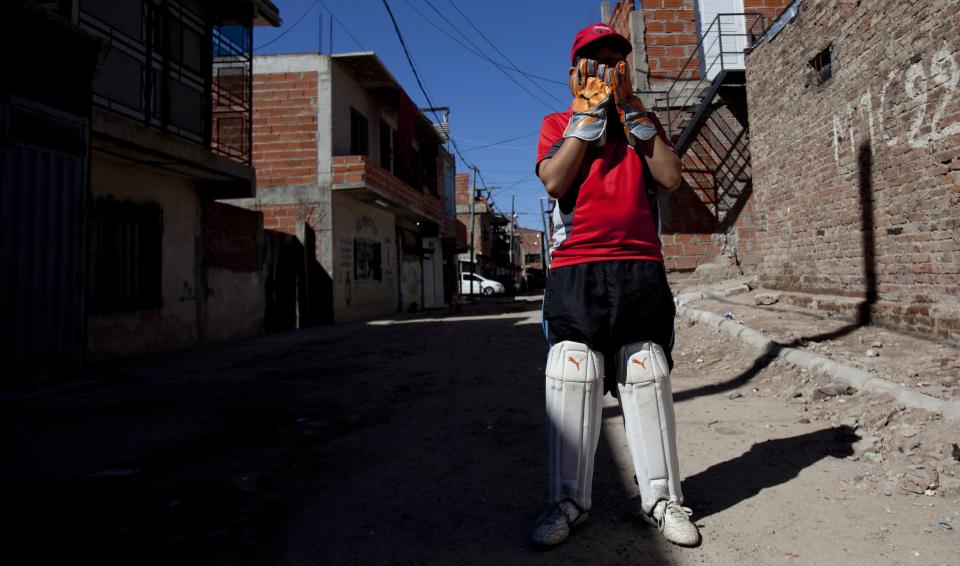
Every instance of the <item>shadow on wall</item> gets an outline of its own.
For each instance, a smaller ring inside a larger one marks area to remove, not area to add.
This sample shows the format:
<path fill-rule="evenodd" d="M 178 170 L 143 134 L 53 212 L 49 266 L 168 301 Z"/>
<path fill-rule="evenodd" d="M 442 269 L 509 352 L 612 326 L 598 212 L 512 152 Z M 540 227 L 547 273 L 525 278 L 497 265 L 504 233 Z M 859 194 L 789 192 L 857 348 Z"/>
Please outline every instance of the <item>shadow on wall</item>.
<path fill-rule="evenodd" d="M 325 323 L 332 322 L 332 280 L 316 259 L 316 234 L 309 224 L 303 223 L 303 241 L 292 235 L 270 230 L 264 230 L 264 245 L 263 268 L 265 275 L 266 306 L 265 311 L 265 331 L 269 333 L 295 329 Z"/>
<path fill-rule="evenodd" d="M 705 395 L 717 394 L 738 388 L 751 380 L 774 360 L 784 348 L 794 348 L 808 342 L 820 342 L 835 339 L 846 335 L 859 328 L 870 324 L 872 320 L 872 306 L 877 302 L 877 276 L 874 210 L 872 176 L 872 147 L 870 141 L 866 140 L 860 146 L 858 156 L 859 182 L 859 196 L 861 212 L 861 237 L 864 272 L 863 278 L 865 287 L 864 292 L 865 299 L 859 308 L 856 321 L 834 331 L 809 336 L 799 337 L 787 343 L 773 342 L 755 361 L 752 366 L 737 376 L 727 381 L 677 393 L 673 398 L 678 402 Z"/>
<path fill-rule="evenodd" d="M 715 229 L 717 224 L 715 216 L 706 203 L 697 195 L 695 191 L 685 180 L 677 190 L 669 193 L 660 191 L 660 200 L 662 207 L 662 230 L 664 234 L 685 233 L 711 234 Z"/>

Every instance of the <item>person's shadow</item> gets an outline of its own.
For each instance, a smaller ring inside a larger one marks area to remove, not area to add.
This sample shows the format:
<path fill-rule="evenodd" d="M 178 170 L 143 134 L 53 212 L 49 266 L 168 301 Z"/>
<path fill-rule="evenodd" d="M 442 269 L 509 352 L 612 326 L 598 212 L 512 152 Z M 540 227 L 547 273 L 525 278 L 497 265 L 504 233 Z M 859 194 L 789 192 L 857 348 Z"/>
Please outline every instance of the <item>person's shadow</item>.
<path fill-rule="evenodd" d="M 798 436 L 763 441 L 753 445 L 747 452 L 736 458 L 716 464 L 697 474 L 686 478 L 682 485 L 685 499 L 695 504 L 698 519 L 723 511 L 757 494 L 764 489 L 784 483 L 798 476 L 800 471 L 826 457 L 843 458 L 853 454 L 852 444 L 859 439 L 852 428 L 845 426 L 823 429 Z"/>

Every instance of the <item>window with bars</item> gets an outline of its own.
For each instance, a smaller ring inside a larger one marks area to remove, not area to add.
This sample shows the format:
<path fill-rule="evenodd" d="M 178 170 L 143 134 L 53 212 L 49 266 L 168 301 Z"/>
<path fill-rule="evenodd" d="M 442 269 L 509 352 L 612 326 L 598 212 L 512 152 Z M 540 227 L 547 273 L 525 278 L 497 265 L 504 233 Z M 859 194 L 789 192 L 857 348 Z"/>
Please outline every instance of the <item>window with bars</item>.
<path fill-rule="evenodd" d="M 382 281 L 381 256 L 381 246 L 380 242 L 359 238 L 354 239 L 354 281 Z"/>
<path fill-rule="evenodd" d="M 118 201 L 109 197 L 101 197 L 95 201 L 89 219 L 88 260 L 88 304 L 91 312 L 105 312 L 159 308 L 162 304 L 161 284 L 162 256 L 163 212 L 159 205 L 150 203 L 141 204 L 128 201 Z"/>
<path fill-rule="evenodd" d="M 832 44 L 829 45 L 808 62 L 810 66 L 813 70 L 814 74 L 815 86 L 820 86 L 829 81 L 832 76 Z"/>
<path fill-rule="evenodd" d="M 94 103 L 98 106 L 140 121 L 145 125 L 174 134 L 244 163 L 250 160 L 250 127 L 252 108 L 250 99 L 252 56 L 252 22 L 236 21 L 228 25 L 216 23 L 212 13 L 204 3 L 193 0 L 79 0 L 79 24 L 82 29 L 104 39 L 109 48 L 93 83 Z"/>

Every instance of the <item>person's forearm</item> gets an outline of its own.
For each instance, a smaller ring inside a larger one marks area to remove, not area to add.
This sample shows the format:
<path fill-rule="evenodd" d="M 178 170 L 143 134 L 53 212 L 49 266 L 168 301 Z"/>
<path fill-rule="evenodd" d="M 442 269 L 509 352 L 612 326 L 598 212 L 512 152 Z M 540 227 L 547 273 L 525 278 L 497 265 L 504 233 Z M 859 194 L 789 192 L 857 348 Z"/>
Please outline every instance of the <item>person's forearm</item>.
<path fill-rule="evenodd" d="M 681 165 L 680 160 L 676 155 L 659 136 L 654 136 L 647 141 L 637 140 L 637 149 L 643 153 L 652 175 L 657 184 L 667 191 L 672 191 L 679 187 L 681 180 Z"/>
<path fill-rule="evenodd" d="M 590 143 L 575 137 L 567 137 L 553 157 L 543 160 L 540 164 L 538 172 L 546 190 L 551 197 L 559 199 L 566 193 L 578 173 Z"/>

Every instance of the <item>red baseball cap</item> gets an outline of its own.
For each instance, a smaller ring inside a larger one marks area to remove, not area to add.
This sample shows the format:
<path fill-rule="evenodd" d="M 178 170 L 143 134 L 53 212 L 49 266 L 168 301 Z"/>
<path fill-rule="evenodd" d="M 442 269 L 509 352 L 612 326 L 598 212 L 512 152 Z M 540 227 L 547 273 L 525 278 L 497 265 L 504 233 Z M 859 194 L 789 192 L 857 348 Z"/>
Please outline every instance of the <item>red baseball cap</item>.
<path fill-rule="evenodd" d="M 617 47 L 623 50 L 624 55 L 629 54 L 632 50 L 632 46 L 629 40 L 609 26 L 603 23 L 598 23 L 589 25 L 581 30 L 576 34 L 571 53 L 571 61 L 572 63 L 578 51 L 590 44 L 600 40 L 608 40 Z"/>

